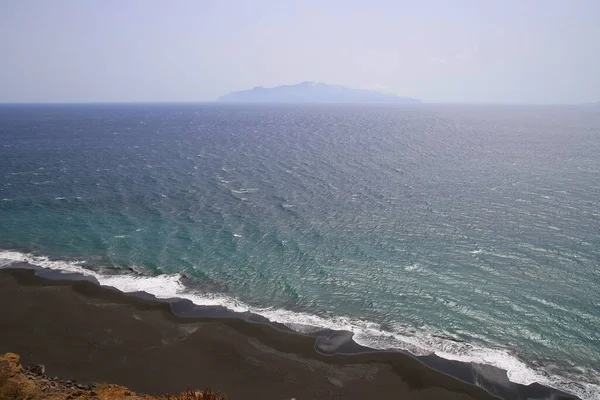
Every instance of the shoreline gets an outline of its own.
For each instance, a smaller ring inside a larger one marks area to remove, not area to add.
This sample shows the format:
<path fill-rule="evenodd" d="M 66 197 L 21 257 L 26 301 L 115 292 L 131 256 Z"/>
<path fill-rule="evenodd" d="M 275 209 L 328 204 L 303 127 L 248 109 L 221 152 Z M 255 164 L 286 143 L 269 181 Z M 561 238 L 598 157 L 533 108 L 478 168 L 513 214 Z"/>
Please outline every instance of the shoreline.
<path fill-rule="evenodd" d="M 508 399 L 544 398 L 577 398 L 537 383 L 527 386 L 509 382 L 505 371 L 492 367 L 447 360 L 434 355 L 417 357 L 406 352 L 374 350 L 354 343 L 351 332 L 325 330 L 310 334 L 297 333 L 282 325 L 255 314 L 234 312 L 221 307 L 198 306 L 185 299 L 158 299 L 146 293 L 126 293 L 110 287 L 99 285 L 93 278 L 75 273 L 64 273 L 25 263 L 10 263 L 0 268 L 0 304 L 18 304 L 17 309 L 0 305 L 0 352 L 19 352 L 25 363 L 43 363 L 57 374 L 66 374 L 85 381 L 105 381 L 124 385 L 136 391 L 152 394 L 181 391 L 189 387 L 209 387 L 229 394 L 234 398 L 256 398 L 247 394 L 260 388 L 261 398 L 332 398 L 337 395 L 341 399 L 376 397 L 373 391 L 381 391 L 377 396 L 396 397 L 402 392 L 408 398 L 458 398 L 491 399 L 496 397 Z M 37 310 L 45 316 L 43 321 L 23 319 L 24 310 L 17 314 L 19 306 Z M 72 349 L 77 344 L 78 355 L 61 361 L 61 354 Z M 47 333 L 60 320 L 69 328 L 62 335 L 59 328 Z M 192 378 L 199 362 L 205 380 Z M 139 348 L 149 344 L 156 354 L 141 354 Z M 113 374 L 120 367 L 125 371 L 139 370 L 126 376 Z M 77 327 L 81 324 L 95 328 L 89 332 L 82 332 Z M 100 347 L 112 356 L 97 354 Z M 168 338 L 156 341 L 160 332 Z M 69 316 L 59 311 L 71 308 Z M 148 344 L 147 332 L 155 338 Z M 131 336 L 130 331 L 137 331 L 139 336 Z"/>

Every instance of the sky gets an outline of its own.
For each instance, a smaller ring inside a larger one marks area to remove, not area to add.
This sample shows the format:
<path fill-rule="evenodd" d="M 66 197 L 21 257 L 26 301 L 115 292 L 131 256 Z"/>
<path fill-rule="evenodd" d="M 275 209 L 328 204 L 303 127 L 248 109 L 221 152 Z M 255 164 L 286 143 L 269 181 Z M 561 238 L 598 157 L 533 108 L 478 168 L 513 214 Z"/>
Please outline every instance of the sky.
<path fill-rule="evenodd" d="M 260 86 L 269 87 L 306 81 L 315 81 L 414 97 L 426 102 L 479 103 L 579 103 L 600 101 L 600 0 L 390 0 L 338 1 L 316 0 L 288 1 L 172 0 L 0 0 L 0 102 L 120 102 L 143 101 L 212 101 L 228 92 Z"/>

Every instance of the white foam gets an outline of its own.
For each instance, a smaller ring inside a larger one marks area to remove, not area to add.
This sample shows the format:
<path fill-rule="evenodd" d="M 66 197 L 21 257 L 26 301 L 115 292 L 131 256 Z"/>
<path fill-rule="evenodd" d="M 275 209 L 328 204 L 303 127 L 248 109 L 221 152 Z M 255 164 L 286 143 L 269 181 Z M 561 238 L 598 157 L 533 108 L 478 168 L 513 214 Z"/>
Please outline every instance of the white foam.
<path fill-rule="evenodd" d="M 600 373 L 596 371 L 586 371 L 587 382 L 577 381 L 570 377 L 552 376 L 542 370 L 534 370 L 516 357 L 508 349 L 496 348 L 486 348 L 433 335 L 425 331 L 416 331 L 401 325 L 394 326 L 392 331 L 385 331 L 377 323 L 344 316 L 327 318 L 311 314 L 267 307 L 263 308 L 250 306 L 234 298 L 216 293 L 196 293 L 183 286 L 180 274 L 151 276 L 115 275 L 104 275 L 84 268 L 85 262 L 52 261 L 45 257 L 13 251 L 0 251 L 0 267 L 5 267 L 15 262 L 25 262 L 45 268 L 66 272 L 73 272 L 94 277 L 101 285 L 113 287 L 124 292 L 146 292 L 162 299 L 174 297 L 187 299 L 200 306 L 222 306 L 235 312 L 249 312 L 263 316 L 271 321 L 284 324 L 294 330 L 305 333 L 312 332 L 321 328 L 350 331 L 354 333 L 353 339 L 357 343 L 369 348 L 385 350 L 407 350 L 416 356 L 434 353 L 442 358 L 464 362 L 490 365 L 507 371 L 509 380 L 516 383 L 527 385 L 535 382 L 572 393 L 586 400 L 600 400 L 600 385 L 590 382 L 600 382 Z"/>
<path fill-rule="evenodd" d="M 421 265 L 417 263 L 413 264 L 407 265 L 404 267 L 405 271 L 409 272 L 422 269 L 421 268 Z"/>
<path fill-rule="evenodd" d="M 238 194 L 242 194 L 251 193 L 258 191 L 258 188 L 242 188 L 238 190 L 230 189 L 232 193 Z"/>

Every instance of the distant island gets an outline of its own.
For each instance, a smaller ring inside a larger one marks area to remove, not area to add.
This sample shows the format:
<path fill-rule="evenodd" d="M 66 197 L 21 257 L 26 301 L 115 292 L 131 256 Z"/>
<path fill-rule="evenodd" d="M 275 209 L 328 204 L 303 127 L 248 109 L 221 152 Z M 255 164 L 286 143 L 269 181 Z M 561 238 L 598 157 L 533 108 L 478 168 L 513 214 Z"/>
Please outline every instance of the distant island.
<path fill-rule="evenodd" d="M 258 87 L 248 90 L 233 92 L 219 98 L 218 102 L 241 102 L 264 103 L 382 103 L 405 104 L 420 104 L 420 100 L 408 97 L 403 97 L 392 94 L 386 94 L 370 90 L 354 89 L 336 85 L 329 85 L 324 83 L 308 82 L 303 82 L 295 85 L 286 85 L 270 88 L 262 87 Z"/>

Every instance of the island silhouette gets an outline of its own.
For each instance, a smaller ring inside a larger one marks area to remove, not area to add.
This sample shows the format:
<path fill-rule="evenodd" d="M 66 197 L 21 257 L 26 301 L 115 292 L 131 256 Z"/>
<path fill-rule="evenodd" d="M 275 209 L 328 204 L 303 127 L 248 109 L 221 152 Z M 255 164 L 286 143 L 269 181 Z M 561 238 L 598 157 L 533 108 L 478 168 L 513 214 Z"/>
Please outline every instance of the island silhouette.
<path fill-rule="evenodd" d="M 258 87 L 248 90 L 232 92 L 219 98 L 218 102 L 242 102 L 265 103 L 380 103 L 409 104 L 420 104 L 420 100 L 413 98 L 399 96 L 395 94 L 388 94 L 370 90 L 348 88 L 343 86 L 312 82 L 303 82 L 292 85 L 284 85 L 270 88 L 264 87 Z"/>

